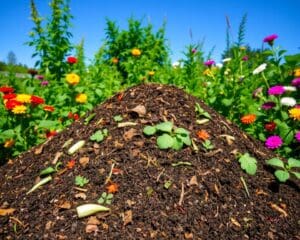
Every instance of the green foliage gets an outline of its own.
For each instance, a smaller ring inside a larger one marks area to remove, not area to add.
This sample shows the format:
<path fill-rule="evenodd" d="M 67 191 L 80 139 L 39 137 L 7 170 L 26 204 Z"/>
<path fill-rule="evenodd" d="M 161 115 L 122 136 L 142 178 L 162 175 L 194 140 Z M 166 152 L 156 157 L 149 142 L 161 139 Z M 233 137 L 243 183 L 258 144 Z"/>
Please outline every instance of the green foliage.
<path fill-rule="evenodd" d="M 215 147 L 214 146 L 210 140 L 205 140 L 202 144 L 203 147 L 207 150 L 211 150 Z"/>
<path fill-rule="evenodd" d="M 113 117 L 113 118 L 115 122 L 119 122 L 123 120 L 123 117 L 121 115 L 117 115 Z"/>
<path fill-rule="evenodd" d="M 104 130 L 99 130 L 95 132 L 91 137 L 90 135 L 90 140 L 98 142 L 100 142 L 104 140 L 104 138 L 108 136 L 108 130 L 106 129 L 102 129 Z"/>
<path fill-rule="evenodd" d="M 293 158 L 289 158 L 287 163 L 284 163 L 281 159 L 277 158 L 274 158 L 267 160 L 266 163 L 271 166 L 280 169 L 275 170 L 274 174 L 279 181 L 282 182 L 286 182 L 290 177 L 290 175 L 292 175 L 296 177 L 298 179 L 300 179 L 300 172 L 299 172 L 293 169 L 296 168 L 300 169 L 300 160 L 295 159 Z"/>
<path fill-rule="evenodd" d="M 257 168 L 257 160 L 249 155 L 249 153 L 246 153 L 239 157 L 239 160 L 238 160 L 240 164 L 242 169 L 246 171 L 247 174 L 251 175 L 255 175 Z"/>
<path fill-rule="evenodd" d="M 100 204 L 106 204 L 110 205 L 112 202 L 113 198 L 113 194 L 111 193 L 109 193 L 103 192 L 97 202 Z"/>
<path fill-rule="evenodd" d="M 239 47 L 243 45 L 244 43 L 245 36 L 246 26 L 247 18 L 247 14 L 244 14 L 240 23 L 238 33 L 238 39 L 236 45 Z"/>
<path fill-rule="evenodd" d="M 81 187 L 82 187 L 88 183 L 90 181 L 88 179 L 82 176 L 79 176 L 79 175 L 75 177 L 75 185 L 77 185 Z"/>

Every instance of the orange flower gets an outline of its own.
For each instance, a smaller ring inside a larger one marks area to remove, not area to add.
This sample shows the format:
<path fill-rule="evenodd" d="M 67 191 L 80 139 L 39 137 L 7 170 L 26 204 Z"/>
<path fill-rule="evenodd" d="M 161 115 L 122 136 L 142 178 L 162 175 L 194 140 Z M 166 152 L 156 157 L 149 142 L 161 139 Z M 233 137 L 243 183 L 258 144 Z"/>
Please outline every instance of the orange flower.
<path fill-rule="evenodd" d="M 117 97 L 118 101 L 121 101 L 123 99 L 124 93 L 120 93 Z"/>
<path fill-rule="evenodd" d="M 112 182 L 109 186 L 106 187 L 106 188 L 109 194 L 110 193 L 114 193 L 118 192 L 118 188 L 119 188 L 118 184 Z"/>
<path fill-rule="evenodd" d="M 197 133 L 198 138 L 204 141 L 207 140 L 210 136 L 206 130 L 201 129 L 201 131 L 200 129 Z"/>
<path fill-rule="evenodd" d="M 245 116 L 241 117 L 241 122 L 244 124 L 250 124 L 254 123 L 256 119 L 256 115 L 254 114 L 246 114 L 248 115 L 243 115 Z"/>
<path fill-rule="evenodd" d="M 75 165 L 75 160 L 73 159 L 69 161 L 68 160 L 67 167 L 68 169 L 72 169 Z"/>
<path fill-rule="evenodd" d="M 115 57 L 113 58 L 112 59 L 112 63 L 114 64 L 118 64 L 119 60 L 119 59 Z"/>
<path fill-rule="evenodd" d="M 294 76 L 296 77 L 300 77 L 300 68 L 298 68 L 294 70 Z"/>
<path fill-rule="evenodd" d="M 13 146 L 15 143 L 14 139 L 9 139 L 5 141 L 4 146 L 5 148 L 9 148 L 13 147 Z"/>
<path fill-rule="evenodd" d="M 53 112 L 55 109 L 53 106 L 47 105 L 43 107 L 44 111 L 46 111 Z"/>

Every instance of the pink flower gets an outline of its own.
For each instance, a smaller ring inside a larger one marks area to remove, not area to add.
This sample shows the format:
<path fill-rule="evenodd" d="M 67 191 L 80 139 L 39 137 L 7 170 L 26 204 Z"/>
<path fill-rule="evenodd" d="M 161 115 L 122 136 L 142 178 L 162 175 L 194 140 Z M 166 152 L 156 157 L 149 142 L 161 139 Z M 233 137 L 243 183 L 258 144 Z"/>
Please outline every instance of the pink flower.
<path fill-rule="evenodd" d="M 270 102 L 266 102 L 261 106 L 263 110 L 267 110 L 271 109 L 276 106 L 275 102 L 269 101 Z"/>
<path fill-rule="evenodd" d="M 273 44 L 274 40 L 278 38 L 278 35 L 274 34 L 270 35 L 264 38 L 263 41 L 263 42 L 267 42 L 271 47 Z"/>
<path fill-rule="evenodd" d="M 242 57 L 243 62 L 244 61 L 248 61 L 249 59 L 250 58 L 246 55 Z"/>
<path fill-rule="evenodd" d="M 41 85 L 43 86 L 47 86 L 49 83 L 49 82 L 45 80 L 46 81 L 41 81 Z"/>
<path fill-rule="evenodd" d="M 295 78 L 297 79 L 293 79 L 291 83 L 291 85 L 296 87 L 300 87 L 300 78 Z"/>
<path fill-rule="evenodd" d="M 39 80 L 44 80 L 44 76 L 42 75 L 38 75 L 35 77 Z"/>
<path fill-rule="evenodd" d="M 206 60 L 208 61 L 204 62 L 204 65 L 210 67 L 215 64 L 215 61 L 213 60 Z"/>
<path fill-rule="evenodd" d="M 276 149 L 280 147 L 283 143 L 283 142 L 280 136 L 275 135 L 273 136 L 268 137 L 265 143 L 265 146 L 270 149 Z"/>
<path fill-rule="evenodd" d="M 299 142 L 300 142 L 300 131 L 298 131 L 295 135 L 295 139 Z"/>
<path fill-rule="evenodd" d="M 271 95 L 280 95 L 284 93 L 285 91 L 284 87 L 280 85 L 275 85 L 277 86 L 270 87 L 268 90 L 268 94 Z"/>
<path fill-rule="evenodd" d="M 198 51 L 196 49 L 192 49 L 192 53 L 194 54 Z"/>

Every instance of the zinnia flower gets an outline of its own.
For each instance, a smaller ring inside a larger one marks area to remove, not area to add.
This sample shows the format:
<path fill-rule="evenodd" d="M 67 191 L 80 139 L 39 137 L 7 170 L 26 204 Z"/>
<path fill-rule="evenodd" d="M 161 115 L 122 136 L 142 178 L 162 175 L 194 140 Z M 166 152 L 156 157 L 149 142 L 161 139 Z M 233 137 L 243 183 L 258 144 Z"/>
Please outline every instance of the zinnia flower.
<path fill-rule="evenodd" d="M 300 77 L 300 68 L 298 68 L 294 70 L 294 76 L 296 77 Z"/>
<path fill-rule="evenodd" d="M 295 135 L 295 139 L 299 142 L 300 142 L 300 131 L 298 131 Z"/>
<path fill-rule="evenodd" d="M 13 108 L 17 106 L 22 105 L 22 103 L 14 99 L 9 99 L 5 104 L 5 108 L 8 110 L 12 110 Z"/>
<path fill-rule="evenodd" d="M 38 71 L 34 69 L 29 69 L 27 72 L 33 77 L 38 73 Z"/>
<path fill-rule="evenodd" d="M 131 54 L 136 57 L 140 56 L 141 55 L 141 51 L 137 48 L 135 48 L 131 50 Z"/>
<path fill-rule="evenodd" d="M 148 74 L 150 76 L 154 76 L 155 72 L 153 71 L 149 71 Z"/>
<path fill-rule="evenodd" d="M 4 93 L 5 94 L 14 92 L 14 88 L 6 86 L 2 86 L 4 87 L 0 87 L 0 92 Z"/>
<path fill-rule="evenodd" d="M 193 50 L 192 48 L 192 52 L 194 55 L 197 51 L 198 50 L 194 48 Z"/>
<path fill-rule="evenodd" d="M 268 90 L 268 94 L 271 95 L 280 95 L 284 93 L 285 91 L 284 87 L 280 85 L 275 85 L 277 86 L 270 87 Z"/>
<path fill-rule="evenodd" d="M 300 108 L 297 108 L 295 107 L 289 110 L 289 116 L 295 120 L 296 120 L 300 121 Z"/>
<path fill-rule="evenodd" d="M 284 86 L 284 90 L 287 92 L 293 92 L 297 91 L 297 88 L 293 86 Z"/>
<path fill-rule="evenodd" d="M 27 107 L 23 105 L 18 105 L 16 106 L 12 109 L 12 112 L 15 114 L 24 114 L 26 111 Z"/>
<path fill-rule="evenodd" d="M 259 73 L 263 72 L 266 68 L 267 64 L 265 63 L 262 64 L 255 69 L 253 71 L 253 75 L 259 74 Z"/>
<path fill-rule="evenodd" d="M 41 84 L 41 86 L 46 86 L 50 83 L 47 81 L 42 81 Z"/>
<path fill-rule="evenodd" d="M 113 64 L 117 64 L 119 61 L 119 59 L 115 57 L 113 59 L 112 57 L 112 62 Z"/>
<path fill-rule="evenodd" d="M 249 59 L 250 58 L 246 55 L 242 57 L 243 62 L 244 61 L 248 61 Z"/>
<path fill-rule="evenodd" d="M 74 64 L 77 63 L 77 58 L 72 56 L 71 56 L 67 58 L 67 62 L 70 64 Z"/>
<path fill-rule="evenodd" d="M 69 84 L 74 85 L 78 84 L 80 80 L 80 78 L 77 74 L 73 73 L 68 74 L 66 75 L 66 79 Z"/>
<path fill-rule="evenodd" d="M 215 61 L 213 60 L 206 60 L 208 61 L 204 62 L 204 65 L 210 67 L 215 64 Z"/>
<path fill-rule="evenodd" d="M 267 110 L 271 109 L 276 106 L 275 102 L 269 101 L 270 102 L 266 102 L 262 104 L 262 108 L 263 110 Z"/>
<path fill-rule="evenodd" d="M 58 134 L 57 133 L 55 130 L 51 130 L 46 132 L 46 136 L 48 139 L 53 137 Z"/>
<path fill-rule="evenodd" d="M 270 46 L 273 46 L 274 40 L 278 38 L 278 36 L 279 35 L 274 34 L 270 35 L 264 38 L 263 41 L 263 42 L 267 42 Z"/>
<path fill-rule="evenodd" d="M 283 142 L 280 136 L 275 135 L 273 136 L 268 137 L 265 143 L 265 146 L 270 149 L 276 149 L 280 147 L 283 143 Z"/>
<path fill-rule="evenodd" d="M 269 132 L 273 132 L 274 131 L 276 127 L 276 123 L 272 121 L 273 122 L 269 122 L 264 125 L 265 130 Z"/>
<path fill-rule="evenodd" d="M 31 98 L 31 103 L 35 105 L 43 104 L 45 102 L 43 98 L 36 96 L 32 95 Z"/>
<path fill-rule="evenodd" d="M 207 131 L 202 129 L 198 131 L 197 134 L 198 138 L 204 141 L 208 139 L 210 137 Z"/>
<path fill-rule="evenodd" d="M 55 109 L 53 106 L 47 105 L 43 107 L 44 111 L 53 112 Z"/>
<path fill-rule="evenodd" d="M 16 97 L 17 95 L 13 93 L 7 93 L 9 94 L 5 94 L 3 97 L 3 99 L 8 99 L 6 100 L 11 99 L 17 98 Z"/>
<path fill-rule="evenodd" d="M 7 139 L 9 140 L 6 140 L 4 144 L 4 148 L 10 148 L 14 145 L 15 141 L 12 139 Z"/>
<path fill-rule="evenodd" d="M 294 98 L 290 97 L 284 97 L 280 99 L 281 106 L 282 105 L 292 107 L 296 105 L 296 100 Z"/>
<path fill-rule="evenodd" d="M 300 87 L 300 78 L 296 78 L 292 80 L 291 85 L 296 87 Z"/>
<path fill-rule="evenodd" d="M 256 115 L 254 114 L 246 114 L 248 115 L 243 115 L 245 116 L 241 117 L 241 122 L 244 124 L 253 124 L 251 123 L 255 122 L 256 118 Z"/>
<path fill-rule="evenodd" d="M 87 101 L 87 95 L 82 93 L 81 93 L 77 95 L 75 100 L 77 101 L 75 102 L 82 103 L 86 103 Z"/>
<path fill-rule="evenodd" d="M 44 76 L 42 75 L 38 75 L 35 77 L 39 80 L 44 80 Z"/>
<path fill-rule="evenodd" d="M 16 98 L 15 99 L 20 102 L 23 103 L 30 103 L 31 101 L 31 95 L 25 94 L 17 94 Z"/>

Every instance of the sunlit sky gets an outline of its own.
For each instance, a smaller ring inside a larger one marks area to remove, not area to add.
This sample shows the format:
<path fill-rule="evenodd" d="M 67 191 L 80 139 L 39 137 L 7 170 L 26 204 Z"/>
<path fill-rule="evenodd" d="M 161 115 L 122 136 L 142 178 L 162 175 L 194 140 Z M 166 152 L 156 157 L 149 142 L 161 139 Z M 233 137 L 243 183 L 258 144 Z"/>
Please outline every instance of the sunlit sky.
<path fill-rule="evenodd" d="M 212 1 L 190 0 L 86 0 L 70 0 L 71 14 L 75 17 L 72 21 L 73 26 L 70 30 L 73 34 L 72 43 L 78 44 L 83 37 L 85 41 L 85 52 L 87 59 L 91 60 L 104 41 L 105 17 L 117 22 L 121 28 L 126 28 L 128 18 L 144 19 L 146 25 L 149 20 L 156 30 L 163 24 L 165 19 L 167 23 L 166 30 L 167 42 L 171 50 L 171 57 L 173 62 L 183 57 L 182 53 L 188 44 L 200 42 L 204 39 L 204 50 L 207 55 L 214 46 L 213 58 L 217 61 L 221 61 L 221 54 L 225 48 L 226 16 L 230 19 L 232 37 L 236 40 L 239 23 L 246 12 L 248 16 L 246 28 L 245 42 L 254 48 L 261 48 L 263 37 L 276 33 L 279 37 L 275 44 L 287 50 L 289 54 L 300 53 L 299 27 L 300 19 L 300 0 L 216 0 Z M 34 49 L 24 44 L 30 39 L 28 34 L 33 26 L 30 16 L 30 0 L 0 0 L 0 27 L 1 31 L 0 44 L 0 61 L 7 61 L 8 52 L 13 51 L 17 58 L 17 62 L 33 67 L 35 60 L 31 58 Z M 49 0 L 35 0 L 40 15 L 44 17 L 50 16 Z"/>

